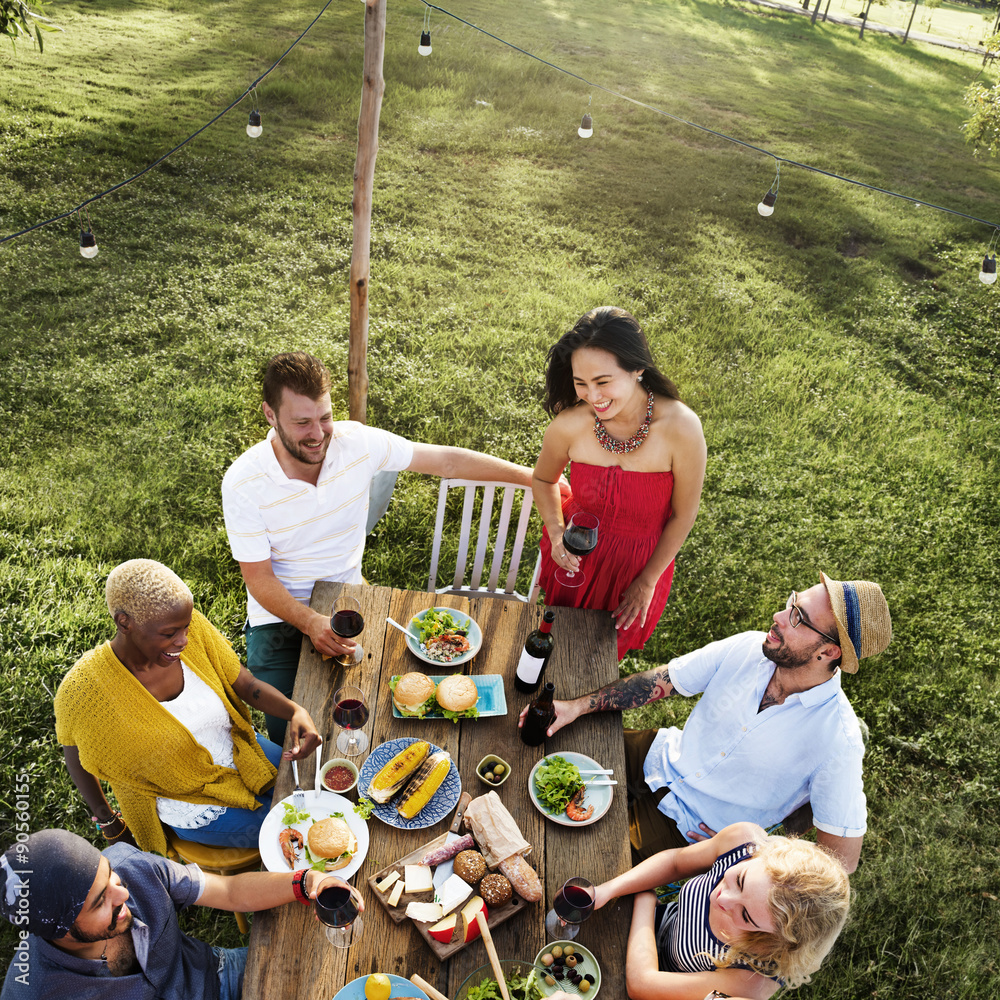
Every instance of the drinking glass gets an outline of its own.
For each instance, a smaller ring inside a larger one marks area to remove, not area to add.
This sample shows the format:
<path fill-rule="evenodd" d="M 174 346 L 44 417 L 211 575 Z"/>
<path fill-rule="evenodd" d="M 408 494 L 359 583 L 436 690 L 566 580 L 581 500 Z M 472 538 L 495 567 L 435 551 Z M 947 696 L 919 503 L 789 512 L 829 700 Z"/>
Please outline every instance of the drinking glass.
<path fill-rule="evenodd" d="M 330 943 L 339 948 L 348 948 L 359 939 L 363 928 L 363 924 L 352 889 L 348 886 L 332 886 L 320 891 L 314 902 L 318 919 L 325 925 L 325 932 Z"/>
<path fill-rule="evenodd" d="M 545 924 L 548 936 L 553 939 L 575 939 L 579 931 L 579 925 L 591 915 L 595 904 L 595 886 L 584 877 L 572 877 L 565 882 L 555 897 L 552 910 L 547 913 Z"/>
<path fill-rule="evenodd" d="M 338 750 L 347 757 L 358 755 L 369 747 L 368 735 L 361 730 L 369 717 L 369 711 L 363 690 L 354 685 L 345 685 L 335 692 L 334 698 L 333 721 L 344 730 L 339 734 L 336 744 Z"/>
<path fill-rule="evenodd" d="M 331 628 L 334 633 L 341 638 L 353 638 L 362 632 L 364 625 L 364 621 L 361 611 L 360 603 L 355 597 L 342 596 L 337 599 L 333 607 L 331 617 Z M 334 657 L 334 661 L 343 666 L 352 666 L 361 661 L 365 652 L 359 642 L 352 652 L 341 654 Z"/>
<path fill-rule="evenodd" d="M 571 518 L 562 535 L 562 543 L 567 552 L 580 557 L 592 552 L 597 545 L 599 520 L 595 515 L 585 512 L 576 512 Z M 579 568 L 576 573 L 560 567 L 555 573 L 555 580 L 563 586 L 573 588 L 582 586 L 586 581 L 586 577 L 582 570 L 582 557 Z"/>

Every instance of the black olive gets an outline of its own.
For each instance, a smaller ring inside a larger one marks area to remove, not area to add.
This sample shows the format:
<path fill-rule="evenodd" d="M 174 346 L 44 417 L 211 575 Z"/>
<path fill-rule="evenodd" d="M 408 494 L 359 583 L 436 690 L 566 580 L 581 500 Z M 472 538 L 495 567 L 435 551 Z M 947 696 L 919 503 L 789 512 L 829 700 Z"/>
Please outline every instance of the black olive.
<path fill-rule="evenodd" d="M 588 973 L 584 977 L 587 981 L 593 985 L 596 981 L 594 976 Z"/>

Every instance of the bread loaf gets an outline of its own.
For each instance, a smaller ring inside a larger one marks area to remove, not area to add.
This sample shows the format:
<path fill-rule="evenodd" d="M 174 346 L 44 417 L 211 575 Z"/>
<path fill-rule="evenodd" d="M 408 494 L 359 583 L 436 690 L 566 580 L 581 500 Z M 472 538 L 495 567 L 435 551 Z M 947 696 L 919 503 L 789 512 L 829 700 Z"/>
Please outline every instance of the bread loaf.
<path fill-rule="evenodd" d="M 514 891 L 526 901 L 533 902 L 540 900 L 543 894 L 539 879 L 533 868 L 519 855 L 513 855 L 500 862 L 499 870 L 509 881 Z"/>

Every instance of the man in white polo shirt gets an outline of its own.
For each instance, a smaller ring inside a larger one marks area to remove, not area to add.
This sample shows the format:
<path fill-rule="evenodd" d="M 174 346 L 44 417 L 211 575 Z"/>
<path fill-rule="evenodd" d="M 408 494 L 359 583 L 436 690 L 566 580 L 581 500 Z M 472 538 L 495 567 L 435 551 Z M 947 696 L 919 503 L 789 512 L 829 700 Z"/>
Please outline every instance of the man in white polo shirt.
<path fill-rule="evenodd" d="M 329 617 L 307 607 L 316 580 L 360 583 L 371 479 L 378 472 L 407 470 L 452 478 L 509 482 L 530 487 L 532 469 L 466 449 L 411 442 L 397 435 L 350 421 L 333 421 L 329 373 L 320 360 L 301 351 L 275 356 L 268 365 L 263 382 L 263 413 L 273 430 L 232 464 L 223 479 L 222 492 L 225 521 L 233 557 L 238 561 L 248 590 L 247 665 L 254 675 L 289 695 L 293 688 L 302 635 L 308 635 L 317 651 L 330 656 L 350 652 L 356 644 L 332 634 Z M 269 738 L 282 745 L 285 720 L 267 717 Z"/>

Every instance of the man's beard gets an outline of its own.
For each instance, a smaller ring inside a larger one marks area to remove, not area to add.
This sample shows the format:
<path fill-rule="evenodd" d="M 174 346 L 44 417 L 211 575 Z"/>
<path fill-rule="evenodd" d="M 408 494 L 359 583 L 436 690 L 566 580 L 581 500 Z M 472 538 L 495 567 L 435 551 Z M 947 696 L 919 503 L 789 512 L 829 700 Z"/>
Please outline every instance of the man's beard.
<path fill-rule="evenodd" d="M 282 444 L 288 453 L 299 462 L 309 465 L 316 464 L 322 464 L 325 458 L 329 443 L 331 437 L 327 436 L 324 439 L 325 446 L 318 458 L 307 453 L 302 450 L 300 444 L 288 438 L 285 434 L 279 423 L 275 423 L 275 430 Z"/>
<path fill-rule="evenodd" d="M 792 670 L 804 667 L 812 661 L 813 655 L 824 643 L 818 641 L 811 649 L 796 653 L 789 650 L 785 644 L 783 634 L 780 643 L 776 648 L 769 648 L 766 638 L 762 645 L 762 652 L 765 657 L 775 663 L 777 668 Z"/>
<path fill-rule="evenodd" d="M 122 927 L 118 927 L 118 916 L 121 911 L 121 906 L 113 912 L 111 926 L 104 931 L 94 934 L 81 931 L 74 925 L 70 931 L 70 936 L 75 940 L 82 943 L 91 943 L 109 940 L 130 930 L 135 916 L 130 912 Z"/>

